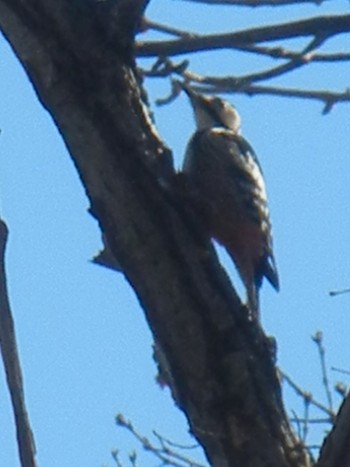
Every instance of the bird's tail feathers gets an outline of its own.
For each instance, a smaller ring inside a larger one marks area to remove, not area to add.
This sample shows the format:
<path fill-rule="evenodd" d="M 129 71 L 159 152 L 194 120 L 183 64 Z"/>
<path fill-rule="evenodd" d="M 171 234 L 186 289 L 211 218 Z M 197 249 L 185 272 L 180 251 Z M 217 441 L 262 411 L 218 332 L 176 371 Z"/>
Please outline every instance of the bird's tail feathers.
<path fill-rule="evenodd" d="M 273 287 L 278 291 L 280 286 L 279 283 L 279 278 L 277 269 L 274 258 L 273 256 L 270 256 L 265 259 L 262 269 L 262 273 L 268 280 Z"/>

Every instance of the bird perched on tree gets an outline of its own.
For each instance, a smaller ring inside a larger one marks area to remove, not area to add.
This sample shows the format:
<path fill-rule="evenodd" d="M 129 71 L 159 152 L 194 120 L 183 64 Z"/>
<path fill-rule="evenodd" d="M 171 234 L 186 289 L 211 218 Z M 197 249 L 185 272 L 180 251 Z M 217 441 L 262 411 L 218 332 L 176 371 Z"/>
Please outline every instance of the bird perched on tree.
<path fill-rule="evenodd" d="M 188 144 L 183 165 L 183 171 L 194 191 L 195 203 L 201 218 L 204 228 L 208 229 L 208 234 L 224 246 L 234 262 L 247 291 L 247 304 L 253 316 L 259 317 L 259 301 L 258 293 L 264 275 L 277 291 L 279 287 L 279 280 L 274 258 L 272 244 L 272 237 L 264 178 L 259 163 L 252 147 L 240 134 L 240 117 L 236 109 L 227 102 L 217 97 L 207 96 L 194 92 L 187 84 L 181 84 L 190 99 L 194 112 L 197 128 Z"/>

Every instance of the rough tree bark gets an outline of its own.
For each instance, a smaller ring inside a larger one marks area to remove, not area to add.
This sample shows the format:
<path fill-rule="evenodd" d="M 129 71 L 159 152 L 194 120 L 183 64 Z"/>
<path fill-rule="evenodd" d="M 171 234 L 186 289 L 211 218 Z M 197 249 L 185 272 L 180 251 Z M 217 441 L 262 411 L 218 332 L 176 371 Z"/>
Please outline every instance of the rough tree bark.
<path fill-rule="evenodd" d="M 269 341 L 258 326 L 248 321 L 247 314 L 220 265 L 210 242 L 201 236 L 178 190 L 170 153 L 160 139 L 148 116 L 133 57 L 134 36 L 148 0 L 0 0 L 0 27 L 28 75 L 42 104 L 51 115 L 66 144 L 91 203 L 91 211 L 96 218 L 127 279 L 136 292 L 157 344 L 170 369 L 172 391 L 178 405 L 186 414 L 191 431 L 203 447 L 211 466 L 263 467 L 306 466 L 310 462 L 293 434 L 284 411 Z"/>

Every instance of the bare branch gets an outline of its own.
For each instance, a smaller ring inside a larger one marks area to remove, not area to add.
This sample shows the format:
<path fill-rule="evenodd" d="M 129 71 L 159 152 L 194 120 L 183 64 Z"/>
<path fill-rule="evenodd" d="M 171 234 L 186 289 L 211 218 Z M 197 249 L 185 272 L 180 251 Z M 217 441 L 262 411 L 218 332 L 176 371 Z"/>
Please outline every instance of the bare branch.
<path fill-rule="evenodd" d="M 331 296 L 336 296 L 349 293 L 350 292 L 350 288 L 345 288 L 347 289 L 336 290 L 330 291 L 329 294 Z"/>
<path fill-rule="evenodd" d="M 300 56 L 300 52 L 297 52 L 280 47 L 274 47 L 251 45 L 234 46 L 234 48 L 239 51 L 252 53 L 277 59 L 298 59 Z M 192 37 L 200 37 L 200 35 L 196 33 L 182 30 L 150 20 L 145 17 L 143 21 L 145 30 L 150 29 L 183 38 Z M 341 52 L 337 53 L 304 53 L 303 56 L 305 62 L 335 62 L 350 61 L 350 53 L 345 53 Z"/>
<path fill-rule="evenodd" d="M 117 466 L 118 467 L 123 467 L 123 465 L 120 459 L 119 458 L 119 451 L 117 450 L 113 450 L 111 454 L 112 454 L 112 457 L 115 462 Z"/>
<path fill-rule="evenodd" d="M 296 422 L 299 423 L 305 423 L 306 420 L 309 425 L 316 424 L 314 425 L 323 424 L 330 424 L 331 422 L 329 417 L 325 418 L 311 418 L 305 419 L 305 418 L 294 415 L 294 417 L 290 417 L 290 421 L 294 423 Z"/>
<path fill-rule="evenodd" d="M 309 399 L 304 399 L 304 417 L 302 423 L 303 425 L 302 438 L 301 438 L 304 444 L 306 444 L 307 436 L 308 435 L 309 421 L 310 401 Z"/>
<path fill-rule="evenodd" d="M 311 41 L 300 53 L 295 55 L 291 60 L 284 64 L 261 72 L 253 73 L 244 76 L 240 78 L 235 78 L 239 86 L 239 82 L 243 83 L 242 84 L 261 81 L 268 79 L 274 78 L 290 72 L 305 65 L 309 63 L 308 59 L 306 58 L 306 54 L 309 54 L 312 50 L 320 45 L 326 38 L 316 37 L 311 40 Z"/>
<path fill-rule="evenodd" d="M 153 434 L 156 436 L 160 443 L 164 446 L 168 445 L 174 448 L 184 450 L 192 450 L 198 448 L 199 446 L 198 444 L 186 445 L 180 444 L 173 441 L 165 437 L 159 433 L 155 430 L 153 430 Z"/>
<path fill-rule="evenodd" d="M 303 400 L 319 409 L 323 412 L 329 416 L 329 422 L 332 423 L 334 416 L 334 412 L 328 408 L 328 407 L 314 399 L 311 393 L 303 389 L 293 381 L 291 377 L 286 374 L 286 373 L 279 369 L 279 372 L 283 380 L 287 382 L 292 389 L 296 392 L 296 394 L 303 398 Z"/>
<path fill-rule="evenodd" d="M 334 371 L 338 372 L 343 374 L 350 375 L 350 371 L 347 370 L 334 367 L 331 367 L 331 370 Z"/>
<path fill-rule="evenodd" d="M 172 35 L 177 37 L 184 38 L 189 38 L 196 37 L 199 35 L 197 34 L 175 28 L 171 26 L 161 24 L 161 23 L 153 21 L 145 17 L 144 17 L 142 21 L 142 29 L 145 31 L 149 29 L 160 32 Z"/>
<path fill-rule="evenodd" d="M 226 77 L 206 76 L 187 70 L 189 64 L 186 60 L 179 63 L 174 63 L 168 58 L 163 59 L 159 58 L 150 70 L 139 69 L 145 77 L 165 77 L 177 74 L 187 81 L 199 84 L 192 87 L 199 92 L 212 94 L 219 93 L 235 93 L 251 95 L 272 95 L 281 97 L 300 98 L 321 101 L 324 105 L 323 113 L 325 114 L 331 111 L 334 105 L 340 102 L 350 102 L 350 90 L 348 89 L 343 92 L 323 90 L 284 88 L 273 86 L 261 86 L 252 84 L 252 82 L 274 77 L 300 67 L 304 60 L 307 64 L 309 52 L 304 56 L 296 55 L 299 60 L 289 62 L 286 64 L 265 71 L 239 77 L 231 76 Z M 175 99 L 180 93 L 180 87 L 176 85 L 176 80 L 173 80 L 171 92 L 167 97 L 157 99 L 157 105 L 164 105 L 169 103 Z"/>
<path fill-rule="evenodd" d="M 326 0 L 183 0 L 189 2 L 209 4 L 218 5 L 224 5 L 245 6 L 249 7 L 272 6 L 286 6 L 296 4 L 313 4 L 320 5 Z"/>
<path fill-rule="evenodd" d="M 300 52 L 297 52 L 280 47 L 274 47 L 251 45 L 247 45 L 243 46 L 235 47 L 235 49 L 244 52 L 252 53 L 277 59 L 295 59 L 300 56 Z M 313 62 L 341 62 L 350 60 L 350 53 L 321 53 L 311 52 L 303 56 L 304 60 L 310 63 Z"/>
<path fill-rule="evenodd" d="M 169 58 L 158 59 L 150 71 L 143 70 L 144 76 L 155 77 L 168 76 L 174 73 L 180 74 L 186 79 L 208 84 L 220 84 L 220 86 L 233 86 L 238 89 L 250 83 L 275 78 L 308 64 L 312 61 L 312 50 L 318 47 L 326 38 L 318 37 L 312 39 L 310 43 L 299 53 L 293 53 L 289 61 L 279 66 L 262 71 L 249 74 L 239 77 L 230 76 L 225 78 L 209 77 L 204 77 L 186 70 L 188 66 L 188 60 L 175 65 Z M 251 50 L 254 47 L 255 54 L 259 52 L 257 47 L 251 46 Z M 350 59 L 350 54 L 347 54 L 347 58 Z M 281 56 L 278 58 L 286 58 Z"/>
<path fill-rule="evenodd" d="M 7 225 L 0 219 L 0 347 L 6 375 L 7 383 L 12 403 L 16 427 L 19 455 L 22 467 L 36 467 L 35 454 L 35 445 L 24 398 L 24 389 L 20 361 L 17 347 L 14 324 L 8 296 L 6 279 L 5 264 L 5 251 L 8 234 Z"/>
<path fill-rule="evenodd" d="M 312 336 L 312 340 L 316 343 L 318 349 L 321 367 L 322 375 L 322 380 L 325 390 L 328 403 L 329 410 L 333 413 L 333 407 L 332 398 L 326 366 L 325 359 L 325 348 L 323 344 L 323 337 L 322 332 L 318 331 Z"/>
<path fill-rule="evenodd" d="M 324 90 L 312 90 L 288 88 L 270 87 L 268 86 L 252 85 L 245 90 L 239 92 L 251 95 L 271 95 L 283 97 L 310 99 L 319 101 L 324 103 L 323 115 L 330 112 L 335 104 L 342 102 L 350 102 L 350 90 L 345 90 L 344 92 L 340 92 Z"/>
<path fill-rule="evenodd" d="M 239 46 L 256 43 L 288 39 L 298 37 L 304 37 L 311 36 L 318 37 L 321 33 L 323 38 L 327 38 L 342 34 L 350 31 L 350 15 L 332 15 L 316 17 L 303 20 L 272 25 L 230 33 L 206 35 L 167 41 L 159 41 L 139 42 L 136 49 L 138 57 L 167 56 L 171 56 L 202 51 L 219 49 L 232 48 Z"/>
<path fill-rule="evenodd" d="M 324 90 L 301 89 L 293 88 L 269 86 L 250 84 L 244 85 L 239 79 L 232 77 L 225 77 L 221 78 L 215 77 L 206 77 L 190 72 L 185 71 L 182 76 L 189 80 L 199 84 L 191 86 L 198 92 L 212 94 L 224 93 L 229 94 L 243 94 L 251 96 L 256 95 L 266 95 L 293 98 L 299 98 L 319 101 L 324 104 L 323 114 L 329 113 L 335 105 L 341 102 L 350 102 L 350 88 L 343 92 Z M 167 104 L 174 100 L 179 94 L 179 89 L 176 85 L 172 87 L 169 96 L 157 100 L 157 105 L 162 105 Z"/>
<path fill-rule="evenodd" d="M 172 449 L 177 445 L 171 443 L 173 447 L 169 447 L 170 445 L 169 441 L 155 432 L 153 432 L 158 441 L 159 445 L 152 443 L 149 439 L 138 432 L 130 420 L 126 420 L 122 414 L 118 414 L 115 419 L 117 425 L 127 430 L 141 445 L 145 450 L 153 453 L 163 464 L 161 465 L 170 465 L 174 467 L 206 467 L 206 465 L 197 462 L 182 454 L 177 450 Z"/>
<path fill-rule="evenodd" d="M 260 46 L 252 44 L 246 45 L 237 45 L 232 47 L 239 51 L 251 53 L 278 59 L 298 59 L 302 53 L 289 50 L 281 46 L 277 47 Z M 144 30 L 150 29 L 183 38 L 203 37 L 197 33 L 182 30 L 147 19 L 149 18 L 144 18 L 143 22 L 144 26 Z M 340 53 L 307 53 L 304 51 L 303 55 L 305 62 L 335 62 L 350 61 L 350 53 L 338 52 Z"/>

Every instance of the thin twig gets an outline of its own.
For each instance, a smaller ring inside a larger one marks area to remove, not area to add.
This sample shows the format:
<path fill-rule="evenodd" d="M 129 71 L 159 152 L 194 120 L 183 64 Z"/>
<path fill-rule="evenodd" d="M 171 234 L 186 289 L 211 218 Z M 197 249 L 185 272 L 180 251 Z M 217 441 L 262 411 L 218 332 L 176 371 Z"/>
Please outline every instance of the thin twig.
<path fill-rule="evenodd" d="M 196 462 L 189 458 L 177 452 L 165 445 L 165 439 L 158 436 L 156 437 L 160 443 L 160 447 L 155 445 L 147 438 L 138 433 L 134 427 L 130 420 L 126 420 L 122 414 L 118 414 L 116 417 L 116 421 L 117 425 L 122 427 L 128 430 L 140 443 L 145 450 L 153 453 L 157 458 L 163 462 L 162 466 L 163 465 L 170 465 L 176 467 L 208 467 L 203 464 Z"/>
<path fill-rule="evenodd" d="M 350 375 L 350 371 L 348 370 L 346 370 L 334 367 L 331 367 L 331 370 L 334 371 L 348 375 Z"/>
<path fill-rule="evenodd" d="M 342 92 L 323 90 L 310 90 L 302 89 L 284 88 L 264 86 L 252 85 L 242 92 L 251 95 L 273 95 L 282 97 L 299 98 L 321 101 L 324 105 L 323 114 L 328 114 L 336 103 L 345 102 L 350 102 L 350 91 L 348 90 Z"/>
<path fill-rule="evenodd" d="M 137 467 L 137 455 L 136 451 L 134 451 L 129 455 L 129 459 L 132 467 Z"/>
<path fill-rule="evenodd" d="M 301 421 L 297 414 L 293 409 L 292 412 L 294 416 L 293 419 L 296 426 L 296 430 L 298 438 L 299 439 L 301 440 L 302 438 Z"/>
<path fill-rule="evenodd" d="M 256 54 L 262 56 L 266 56 L 277 59 L 295 59 L 300 56 L 300 52 L 293 51 L 280 46 L 278 47 L 273 47 L 257 45 L 251 44 L 253 45 L 248 45 L 236 46 L 235 49 L 239 51 Z M 304 60 L 310 63 L 313 62 L 323 62 L 321 63 L 330 62 L 337 62 L 350 61 L 350 53 L 345 53 L 341 52 L 337 53 L 320 53 L 312 52 L 304 55 Z"/>
<path fill-rule="evenodd" d="M 309 418 L 310 400 L 304 398 L 304 417 L 302 421 L 303 430 L 302 431 L 302 438 L 303 444 L 306 444 L 307 434 L 308 436 Z"/>
<path fill-rule="evenodd" d="M 281 370 L 279 368 L 279 372 L 281 376 L 298 395 L 305 399 L 309 400 L 310 404 L 316 407 L 326 414 L 333 420 L 334 418 L 334 412 L 330 411 L 328 407 L 314 399 L 311 393 L 304 390 L 299 386 L 285 373 Z"/>
<path fill-rule="evenodd" d="M 330 424 L 333 422 L 332 421 L 329 417 L 325 418 L 301 418 L 296 416 L 294 417 L 290 417 L 289 420 L 294 423 L 302 423 L 304 424 L 306 422 L 311 425 L 312 424 L 318 425 L 319 424 Z"/>
<path fill-rule="evenodd" d="M 144 17 L 142 21 L 143 31 L 149 29 L 164 33 L 175 36 L 181 38 L 189 38 L 196 37 L 199 35 L 194 33 L 187 31 L 182 30 L 171 26 L 165 25 L 161 23 L 153 21 L 148 18 Z"/>
<path fill-rule="evenodd" d="M 308 448 L 309 453 L 312 450 L 317 450 L 319 451 L 321 447 L 321 445 L 309 445 Z"/>
<path fill-rule="evenodd" d="M 312 340 L 316 343 L 318 349 L 321 366 L 322 374 L 322 379 L 327 399 L 330 412 L 333 413 L 333 407 L 332 396 L 330 388 L 326 365 L 325 358 L 325 348 L 323 344 L 323 336 L 322 332 L 318 331 L 312 336 Z"/>
<path fill-rule="evenodd" d="M 234 78 L 237 82 L 237 83 L 241 82 L 243 84 L 248 83 L 257 82 L 277 77 L 295 70 L 309 63 L 309 60 L 305 57 L 310 54 L 312 50 L 320 46 L 328 38 L 323 35 L 322 36 L 314 37 L 306 47 L 298 54 L 297 54 L 285 64 L 260 72 L 252 73 L 248 75 L 243 76 L 240 78 Z"/>
<path fill-rule="evenodd" d="M 112 457 L 115 462 L 117 466 L 118 467 L 123 467 L 123 465 L 119 458 L 119 451 L 117 450 L 113 450 L 111 454 L 112 454 Z"/>
<path fill-rule="evenodd" d="M 168 444 L 168 445 L 178 449 L 187 450 L 192 450 L 198 448 L 199 446 L 198 444 L 188 445 L 184 445 L 177 443 L 174 442 L 166 438 L 162 435 L 157 432 L 158 431 L 153 430 L 153 433 L 157 438 L 162 445 Z"/>
<path fill-rule="evenodd" d="M 335 291 L 330 291 L 329 294 L 331 296 L 336 296 L 348 293 L 350 292 L 350 288 L 346 288 L 348 289 L 344 289 Z"/>
<path fill-rule="evenodd" d="M 146 77 L 166 77 L 170 76 L 175 73 L 183 76 L 186 70 L 189 65 L 189 60 L 182 60 L 181 62 L 175 63 L 171 60 L 165 57 L 166 58 L 158 58 L 149 70 L 144 69 L 139 67 L 140 72 Z"/>

